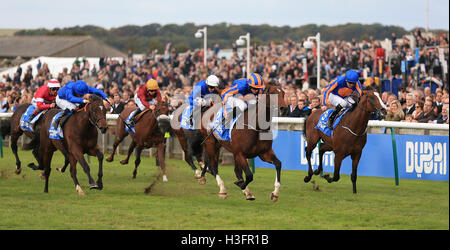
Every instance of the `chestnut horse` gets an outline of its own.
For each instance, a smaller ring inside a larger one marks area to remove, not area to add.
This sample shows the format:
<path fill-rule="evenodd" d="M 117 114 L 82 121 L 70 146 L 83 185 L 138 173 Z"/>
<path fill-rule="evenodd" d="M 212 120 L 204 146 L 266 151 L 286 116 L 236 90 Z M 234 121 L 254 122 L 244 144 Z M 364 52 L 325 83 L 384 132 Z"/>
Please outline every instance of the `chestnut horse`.
<path fill-rule="evenodd" d="M 49 139 L 49 129 L 51 125 L 52 118 L 61 110 L 50 110 L 44 114 L 42 128 L 40 131 L 40 141 L 41 143 L 39 152 L 40 156 L 39 162 L 40 168 L 44 170 L 45 184 L 44 192 L 48 193 L 48 183 L 51 170 L 50 165 L 53 154 L 56 150 L 60 150 L 65 157 L 69 159 L 71 176 L 74 182 L 77 191 L 79 195 L 85 195 L 79 184 L 76 174 L 76 165 L 78 161 L 83 168 L 84 172 L 87 174 L 91 189 L 97 189 L 101 190 L 103 186 L 102 178 L 103 174 L 102 169 L 103 153 L 101 152 L 97 143 L 98 137 L 98 133 L 97 129 L 100 129 L 103 134 L 107 132 L 106 109 L 104 106 L 102 98 L 96 95 L 89 95 L 89 102 L 69 117 L 63 126 L 63 140 Z M 98 178 L 96 183 L 90 175 L 90 168 L 84 157 L 84 153 L 93 156 L 97 156 L 99 163 Z"/>
<path fill-rule="evenodd" d="M 334 174 L 332 179 L 327 173 L 323 176 L 329 183 L 336 182 L 340 179 L 340 168 L 343 159 L 350 155 L 352 160 L 352 168 L 351 179 L 353 186 L 353 193 L 357 193 L 356 187 L 357 173 L 357 168 L 362 152 L 367 140 L 367 127 L 370 115 L 375 112 L 383 116 L 387 113 L 386 108 L 378 93 L 373 91 L 364 90 L 362 95 L 359 99 L 357 106 L 352 110 L 347 111 L 343 116 L 337 126 L 333 131 L 332 136 L 328 136 L 318 129 L 314 129 L 318 122 L 323 111 L 321 110 L 316 110 L 306 119 L 304 127 L 304 135 L 307 142 L 306 153 L 306 157 L 308 161 L 308 174 L 304 179 L 305 182 L 309 182 L 313 174 L 317 175 L 321 173 L 323 169 L 322 162 L 323 154 L 328 151 L 333 151 L 335 155 L 334 162 Z M 321 143 L 319 147 L 319 168 L 313 172 L 311 164 L 311 154 L 320 139 L 325 143 Z"/>
<path fill-rule="evenodd" d="M 115 152 L 118 146 L 129 133 L 132 137 L 132 141 L 129 147 L 127 158 L 119 162 L 122 164 L 127 164 L 135 147 L 136 149 L 136 153 L 135 168 L 133 172 L 133 179 L 136 178 L 137 173 L 137 169 L 141 161 L 140 156 L 143 149 L 146 148 L 157 147 L 159 161 L 163 177 L 163 181 L 167 181 L 164 156 L 165 142 L 164 137 L 165 133 L 170 131 L 170 119 L 168 115 L 169 111 L 168 104 L 165 100 L 162 102 L 156 104 L 154 111 L 150 110 L 146 111 L 139 116 L 134 129 L 136 133 L 126 131 L 125 128 L 126 125 L 124 121 L 135 108 L 127 108 L 121 112 L 120 117 L 122 118 L 117 120 L 115 131 L 115 140 L 113 146 L 113 153 L 105 160 L 109 162 L 113 161 Z"/>
<path fill-rule="evenodd" d="M 259 101 L 255 107 L 247 109 L 238 119 L 236 123 L 236 128 L 231 131 L 231 141 L 217 140 L 214 136 L 207 137 L 205 141 L 205 147 L 208 157 L 208 162 L 207 166 L 213 175 L 217 178 L 218 174 L 218 153 L 221 146 L 233 154 L 235 162 L 235 166 L 234 171 L 237 178 L 236 185 L 241 188 L 247 200 L 254 200 L 255 198 L 248 188 L 248 184 L 253 180 L 253 174 L 249 167 L 247 160 L 258 156 L 263 161 L 273 164 L 276 170 L 275 187 L 274 191 L 271 193 L 270 198 L 274 202 L 278 200 L 280 184 L 281 162 L 276 156 L 272 148 L 273 137 L 271 133 L 270 126 L 264 127 L 257 118 L 262 115 L 258 113 L 265 113 L 270 123 L 274 112 L 280 113 L 283 109 L 287 107 L 284 101 L 284 91 L 278 86 L 266 84 L 263 94 L 258 96 Z M 217 179 L 220 188 L 219 197 L 226 198 L 227 196 L 223 182 Z M 207 136 L 209 135 L 209 131 L 202 126 L 202 133 Z M 271 100 L 271 96 L 276 96 L 277 102 Z M 206 168 L 202 170 L 202 178 L 204 177 Z M 209 114 L 209 119 L 215 114 Z M 242 173 L 245 172 L 245 182 Z M 255 122 L 252 126 L 250 120 Z M 259 106 L 261 110 L 257 110 Z"/>

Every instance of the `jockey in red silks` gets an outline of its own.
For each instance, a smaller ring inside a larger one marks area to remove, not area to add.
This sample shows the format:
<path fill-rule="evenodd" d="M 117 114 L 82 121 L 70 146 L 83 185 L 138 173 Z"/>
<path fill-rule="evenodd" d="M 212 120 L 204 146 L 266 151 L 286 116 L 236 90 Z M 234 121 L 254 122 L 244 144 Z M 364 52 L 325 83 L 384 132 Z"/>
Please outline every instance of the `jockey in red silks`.
<path fill-rule="evenodd" d="M 136 94 L 134 99 L 136 104 L 138 107 L 137 111 L 136 111 L 131 119 L 131 123 L 135 125 L 135 119 L 143 110 L 148 109 L 152 109 L 152 111 L 155 107 L 154 105 L 158 102 L 162 102 L 162 98 L 157 81 L 153 79 L 149 79 L 145 85 L 141 85 Z"/>
<path fill-rule="evenodd" d="M 55 79 L 50 79 L 46 85 L 43 85 L 36 91 L 32 100 L 32 104 L 35 108 L 33 115 L 37 115 L 41 111 L 53 108 L 56 106 L 55 101 L 57 94 L 57 93 L 61 86 L 60 85 L 59 81 Z"/>
<path fill-rule="evenodd" d="M 335 78 L 323 89 L 322 103 L 325 107 L 329 103 L 335 107 L 333 113 L 331 114 L 327 123 L 327 127 L 332 130 L 333 122 L 336 116 L 342 108 L 349 107 L 355 104 L 355 100 L 352 99 L 351 95 L 355 90 L 361 97 L 362 93 L 362 89 L 361 85 L 359 81 L 359 74 L 353 70 L 348 70 L 345 75 L 339 76 Z"/>

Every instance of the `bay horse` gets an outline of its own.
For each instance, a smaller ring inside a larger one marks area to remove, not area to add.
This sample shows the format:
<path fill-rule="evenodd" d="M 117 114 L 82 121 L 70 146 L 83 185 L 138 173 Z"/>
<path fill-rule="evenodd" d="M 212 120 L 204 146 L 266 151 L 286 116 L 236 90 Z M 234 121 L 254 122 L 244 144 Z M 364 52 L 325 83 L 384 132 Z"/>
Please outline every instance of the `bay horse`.
<path fill-rule="evenodd" d="M 168 115 L 169 111 L 167 100 L 163 100 L 163 102 L 158 102 L 155 106 L 155 110 L 143 111 L 137 121 L 134 129 L 136 133 L 128 132 L 125 128 L 125 120 L 135 108 L 134 107 L 123 110 L 120 115 L 121 119 L 117 120 L 115 131 L 115 138 L 113 146 L 113 153 L 105 160 L 109 162 L 113 161 L 115 152 L 118 146 L 129 133 L 132 137 L 132 141 L 128 149 L 127 158 L 119 162 L 122 164 L 127 164 L 134 149 L 136 148 L 136 154 L 135 167 L 132 178 L 135 179 L 137 174 L 137 169 L 141 161 L 140 156 L 143 149 L 146 148 L 157 147 L 158 157 L 163 177 L 163 181 L 167 181 L 164 155 L 165 143 L 165 139 L 164 137 L 166 132 L 170 132 L 170 119 Z"/>
<path fill-rule="evenodd" d="M 76 165 L 78 161 L 87 175 L 90 185 L 90 189 L 103 189 L 103 184 L 102 179 L 103 173 L 102 169 L 103 159 L 103 155 L 97 143 L 98 137 L 98 128 L 103 134 L 107 132 L 106 110 L 102 98 L 96 95 L 90 94 L 88 99 L 88 103 L 79 107 L 77 111 L 69 117 L 63 126 L 63 140 L 49 139 L 49 129 L 51 125 L 52 118 L 62 110 L 58 109 L 51 110 L 44 114 L 42 128 L 40 131 L 40 141 L 41 143 L 39 151 L 40 156 L 39 167 L 44 170 L 45 185 L 44 192 L 48 194 L 48 183 L 51 170 L 50 165 L 53 154 L 56 150 L 60 150 L 64 156 L 69 159 L 71 176 L 75 184 L 76 190 L 79 195 L 85 195 L 79 184 L 76 174 Z M 94 181 L 90 173 L 90 168 L 84 157 L 84 153 L 98 158 L 99 165 L 97 182 Z M 61 171 L 64 172 L 65 168 Z"/>
<path fill-rule="evenodd" d="M 258 95 L 258 104 L 253 108 L 251 107 L 244 111 L 242 115 L 238 118 L 236 128 L 231 131 L 231 141 L 218 140 L 213 136 L 209 136 L 209 131 L 202 126 L 202 133 L 207 136 L 205 143 L 205 149 L 207 153 L 209 161 L 207 165 L 213 175 L 218 177 L 218 153 L 221 146 L 233 154 L 235 162 L 235 166 L 234 170 L 237 180 L 235 183 L 243 192 L 247 200 L 254 200 L 255 198 L 248 188 L 248 184 L 253 180 L 253 174 L 249 167 L 247 160 L 258 156 L 263 161 L 273 164 L 276 170 L 275 187 L 274 191 L 270 194 L 270 199 L 275 202 L 278 200 L 279 194 L 281 169 L 282 165 L 280 160 L 276 156 L 272 148 L 273 139 L 271 133 L 270 126 L 265 127 L 260 122 L 258 117 L 265 113 L 266 122 L 271 122 L 274 111 L 278 113 L 283 112 L 287 106 L 284 101 L 284 92 L 280 86 L 266 84 L 264 89 L 263 94 Z M 219 183 L 222 180 L 217 180 L 220 187 L 219 197 L 223 198 L 227 198 L 223 182 Z M 273 94 L 277 99 L 276 103 L 270 99 Z M 202 178 L 204 177 L 206 168 L 202 170 Z M 209 116 L 209 120 L 214 114 L 204 114 Z M 255 121 L 254 126 L 248 121 Z M 245 182 L 242 173 L 245 172 Z"/>
<path fill-rule="evenodd" d="M 318 175 L 323 171 L 322 161 L 324 152 L 333 151 L 335 155 L 334 162 L 334 174 L 332 179 L 327 173 L 323 176 L 329 183 L 336 182 L 340 179 L 340 171 L 342 160 L 346 157 L 350 155 L 352 160 L 352 168 L 351 179 L 353 186 L 353 193 L 357 193 L 356 185 L 357 175 L 357 167 L 367 140 L 367 126 L 371 114 L 375 112 L 382 116 L 386 115 L 386 107 L 382 101 L 378 93 L 372 90 L 364 90 L 362 95 L 357 103 L 357 108 L 351 109 L 344 114 L 336 128 L 332 131 L 332 136 L 328 136 L 318 129 L 314 129 L 318 122 L 323 111 L 321 110 L 315 110 L 306 120 L 304 124 L 304 135 L 307 142 L 306 150 L 306 156 L 308 163 L 308 175 L 303 179 L 306 183 L 310 181 L 313 174 Z M 313 173 L 311 162 L 311 158 L 312 152 L 321 138 L 324 142 L 319 145 L 319 167 Z"/>
<path fill-rule="evenodd" d="M 43 115 L 34 123 L 33 127 L 35 134 L 27 130 L 22 130 L 20 127 L 20 121 L 22 116 L 26 111 L 31 104 L 27 103 L 24 103 L 19 105 L 13 114 L 10 119 L 10 129 L 9 133 L 11 137 L 11 148 L 16 160 L 16 168 L 15 173 L 20 174 L 22 170 L 21 166 L 21 162 L 18 155 L 18 139 L 24 134 L 32 139 L 28 144 L 24 145 L 24 149 L 27 150 L 33 149 L 32 152 L 35 158 L 39 163 L 39 132 L 42 126 L 42 120 Z M 37 168 L 33 162 L 27 165 L 32 168 Z M 68 163 L 68 159 L 66 157 L 65 165 L 66 167 Z"/>

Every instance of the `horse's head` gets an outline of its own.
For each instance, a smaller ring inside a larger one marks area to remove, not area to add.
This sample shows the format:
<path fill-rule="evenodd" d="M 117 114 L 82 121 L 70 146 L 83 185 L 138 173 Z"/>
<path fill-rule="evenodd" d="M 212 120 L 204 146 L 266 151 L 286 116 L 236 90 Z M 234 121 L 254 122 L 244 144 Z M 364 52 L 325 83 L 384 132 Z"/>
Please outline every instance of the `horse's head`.
<path fill-rule="evenodd" d="M 100 129 L 103 134 L 106 133 L 107 129 L 108 129 L 107 125 L 106 116 L 106 109 L 104 105 L 102 97 L 99 96 L 92 93 L 89 97 L 89 103 L 85 106 L 90 122 L 95 126 Z"/>
<path fill-rule="evenodd" d="M 171 127 L 170 122 L 170 117 L 168 116 L 169 112 L 169 105 L 167 101 L 163 100 L 162 102 L 158 102 L 156 105 L 155 110 L 155 115 L 157 122 L 157 124 L 159 128 L 161 133 L 165 134 L 165 133 L 170 131 Z"/>
<path fill-rule="evenodd" d="M 381 99 L 379 93 L 375 91 L 371 90 L 367 90 L 363 91 L 363 94 L 360 99 L 360 104 L 361 102 L 363 106 L 364 104 L 364 108 L 367 112 L 376 113 L 382 117 L 384 117 L 387 113 L 387 108 L 386 106 Z"/>
<path fill-rule="evenodd" d="M 284 100 L 285 93 L 282 89 L 281 86 L 276 85 L 266 84 L 265 87 L 263 94 L 266 94 L 267 100 L 266 105 L 271 108 L 276 109 L 278 113 L 278 115 L 283 115 L 287 110 L 288 106 L 286 104 Z M 270 96 L 275 97 L 276 97 L 277 103 L 271 103 Z"/>

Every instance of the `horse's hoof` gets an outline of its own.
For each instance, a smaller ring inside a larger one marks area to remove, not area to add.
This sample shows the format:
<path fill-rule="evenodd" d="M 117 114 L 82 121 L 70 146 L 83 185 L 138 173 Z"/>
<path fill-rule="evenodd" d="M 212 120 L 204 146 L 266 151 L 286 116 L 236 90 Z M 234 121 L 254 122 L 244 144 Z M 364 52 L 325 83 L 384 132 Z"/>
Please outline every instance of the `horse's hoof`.
<path fill-rule="evenodd" d="M 197 170 L 195 170 L 194 178 L 196 179 L 200 179 L 201 177 L 201 171 Z"/>
<path fill-rule="evenodd" d="M 15 173 L 15 174 L 19 175 L 21 173 L 22 169 L 20 168 L 16 168 Z"/>
<path fill-rule="evenodd" d="M 91 184 L 89 188 L 92 189 L 99 189 L 99 186 L 97 184 L 93 184 L 92 186 Z"/>
<path fill-rule="evenodd" d="M 44 180 L 45 180 L 45 176 L 43 172 L 40 172 L 40 178 Z"/>
<path fill-rule="evenodd" d="M 206 183 L 206 178 L 204 177 L 202 177 L 198 179 L 198 183 L 201 185 L 207 184 Z"/>
<path fill-rule="evenodd" d="M 255 200 L 255 198 L 252 194 L 251 196 L 247 196 L 246 199 L 246 200 L 253 201 Z"/>
<path fill-rule="evenodd" d="M 317 168 L 315 171 L 314 169 L 314 175 L 319 175 L 320 174 L 320 170 L 319 172 Z"/>
<path fill-rule="evenodd" d="M 306 183 L 307 183 L 311 180 L 311 176 L 305 176 L 304 181 Z"/>
<path fill-rule="evenodd" d="M 122 160 L 121 159 L 120 164 L 124 165 L 128 164 L 128 161 L 124 160 Z"/>
<path fill-rule="evenodd" d="M 59 172 L 63 173 L 62 168 L 63 167 L 56 167 L 56 170 Z"/>
<path fill-rule="evenodd" d="M 219 198 L 226 199 L 227 197 L 227 193 L 220 193 L 218 194 Z"/>
<path fill-rule="evenodd" d="M 79 195 L 85 195 L 85 194 L 79 185 L 76 186 L 76 190 L 78 194 Z"/>
<path fill-rule="evenodd" d="M 163 182 L 168 182 L 167 176 L 165 175 L 163 175 Z"/>
<path fill-rule="evenodd" d="M 111 157 L 109 157 L 105 159 L 107 162 L 112 162 L 113 160 L 113 158 Z"/>
<path fill-rule="evenodd" d="M 271 193 L 270 198 L 273 202 L 277 202 L 278 200 L 278 196 L 274 195 L 274 193 Z"/>

